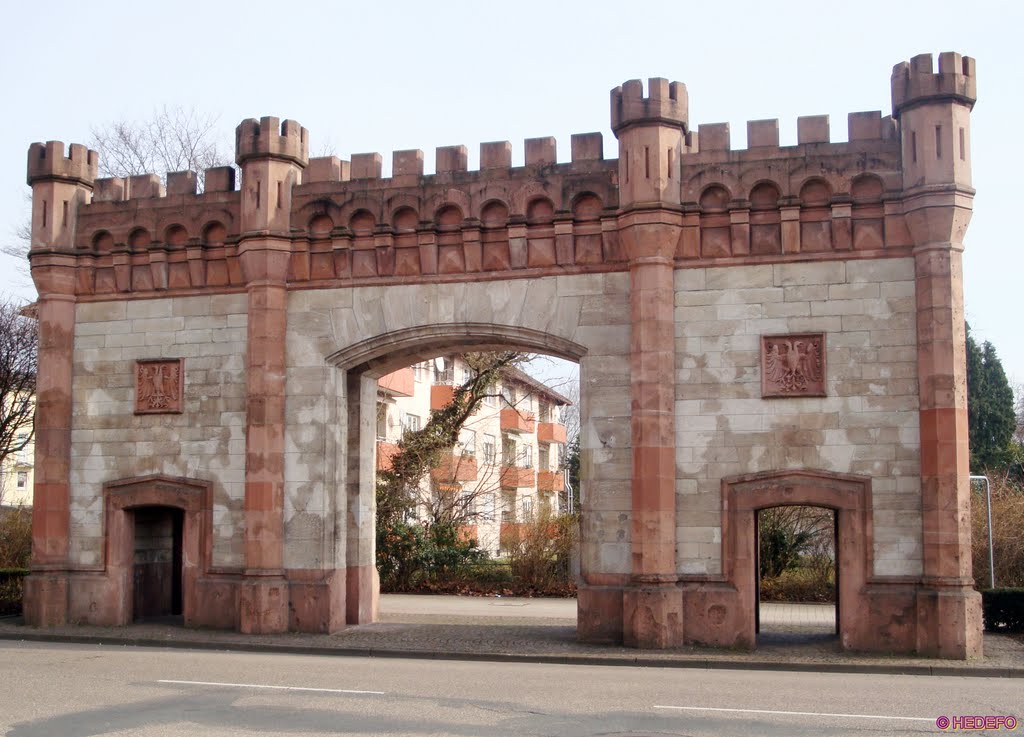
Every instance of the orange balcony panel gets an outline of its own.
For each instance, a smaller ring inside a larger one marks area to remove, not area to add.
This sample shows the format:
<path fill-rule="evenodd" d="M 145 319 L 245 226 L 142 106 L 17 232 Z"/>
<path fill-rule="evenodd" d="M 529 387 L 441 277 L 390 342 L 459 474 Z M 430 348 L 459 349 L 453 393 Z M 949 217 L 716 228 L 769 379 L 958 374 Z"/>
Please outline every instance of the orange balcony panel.
<path fill-rule="evenodd" d="M 441 461 L 431 471 L 431 478 L 439 484 L 457 482 L 472 481 L 476 479 L 478 474 L 478 468 L 475 456 L 465 455 L 458 456 L 449 452 L 442 456 Z"/>
<path fill-rule="evenodd" d="M 538 442 L 547 443 L 560 443 L 564 444 L 567 440 L 566 429 L 564 425 L 557 423 L 541 422 L 537 424 L 537 438 Z"/>
<path fill-rule="evenodd" d="M 533 433 L 535 428 L 535 421 L 533 413 L 520 411 L 514 408 L 506 408 L 501 410 L 500 417 L 500 427 L 502 432 Z"/>
<path fill-rule="evenodd" d="M 392 396 L 411 397 L 415 391 L 414 373 L 412 367 L 407 367 L 380 377 L 378 384 L 380 390 Z"/>
<path fill-rule="evenodd" d="M 564 491 L 564 477 L 562 471 L 539 471 L 537 477 L 537 487 L 538 491 L 547 492 L 560 492 Z"/>
<path fill-rule="evenodd" d="M 460 540 L 467 542 L 472 541 L 477 543 L 479 539 L 478 530 L 478 526 L 474 524 L 470 525 L 464 525 L 459 528 L 458 532 L 458 536 Z"/>
<path fill-rule="evenodd" d="M 454 395 L 454 387 L 450 385 L 432 385 L 430 389 L 430 406 L 431 410 L 438 410 L 450 404 Z"/>
<path fill-rule="evenodd" d="M 500 484 L 502 488 L 510 489 L 523 488 L 531 488 L 535 486 L 535 471 L 531 468 L 522 468 L 515 466 L 506 466 L 502 468 L 500 476 Z"/>
<path fill-rule="evenodd" d="M 398 452 L 398 447 L 395 443 L 381 442 L 377 442 L 377 449 L 376 470 L 390 470 L 392 457 Z"/>

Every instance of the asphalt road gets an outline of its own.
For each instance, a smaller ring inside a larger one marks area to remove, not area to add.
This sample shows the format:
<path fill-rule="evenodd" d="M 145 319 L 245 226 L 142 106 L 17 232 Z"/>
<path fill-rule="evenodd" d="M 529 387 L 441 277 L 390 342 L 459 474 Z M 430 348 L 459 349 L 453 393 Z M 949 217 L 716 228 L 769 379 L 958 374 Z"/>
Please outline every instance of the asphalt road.
<path fill-rule="evenodd" d="M 1000 679 L 548 665 L 216 652 L 5 642 L 0 643 L 0 732 L 11 737 L 51 737 L 98 735 L 221 737 L 256 734 L 297 735 L 458 735 L 462 736 L 589 735 L 846 735 L 937 734 L 936 718 L 945 715 L 1024 715 L 1024 686 L 1019 679 Z"/>

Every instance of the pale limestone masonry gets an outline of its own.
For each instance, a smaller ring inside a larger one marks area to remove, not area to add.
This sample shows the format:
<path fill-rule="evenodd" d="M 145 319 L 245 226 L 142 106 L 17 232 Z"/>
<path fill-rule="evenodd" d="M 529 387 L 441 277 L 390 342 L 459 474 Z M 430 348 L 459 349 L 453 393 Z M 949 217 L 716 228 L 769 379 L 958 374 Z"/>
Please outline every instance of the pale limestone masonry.
<path fill-rule="evenodd" d="M 244 563 L 240 539 L 245 461 L 245 354 L 247 319 L 246 297 L 243 293 L 165 299 L 84 303 L 77 305 L 74 355 L 70 546 L 73 561 L 84 568 L 103 565 L 103 484 L 113 479 L 152 474 L 205 479 L 213 483 L 213 565 L 224 568 L 241 567 Z M 185 373 L 185 400 L 182 414 L 134 415 L 135 359 L 184 358 Z"/>
<path fill-rule="evenodd" d="M 678 527 L 677 563 L 680 574 L 721 574 L 721 478 L 780 469 L 812 469 L 869 476 L 873 483 L 874 575 L 905 576 L 921 575 L 921 556 L 918 394 L 913 259 L 888 259 L 839 262 L 797 263 L 676 270 L 676 353 L 677 489 Z M 761 399 L 759 340 L 761 335 L 824 331 L 827 349 L 827 398 Z"/>

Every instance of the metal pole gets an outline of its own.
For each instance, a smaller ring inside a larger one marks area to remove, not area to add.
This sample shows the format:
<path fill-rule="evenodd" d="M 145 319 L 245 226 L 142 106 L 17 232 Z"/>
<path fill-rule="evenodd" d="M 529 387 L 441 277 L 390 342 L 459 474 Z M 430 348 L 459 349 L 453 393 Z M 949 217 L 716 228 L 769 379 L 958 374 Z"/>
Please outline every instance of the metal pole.
<path fill-rule="evenodd" d="M 987 476 L 970 475 L 970 481 L 984 481 L 986 492 L 987 520 L 988 526 L 989 561 L 990 567 L 990 588 L 995 589 L 994 560 L 993 533 L 992 529 L 991 498 L 990 483 Z"/>

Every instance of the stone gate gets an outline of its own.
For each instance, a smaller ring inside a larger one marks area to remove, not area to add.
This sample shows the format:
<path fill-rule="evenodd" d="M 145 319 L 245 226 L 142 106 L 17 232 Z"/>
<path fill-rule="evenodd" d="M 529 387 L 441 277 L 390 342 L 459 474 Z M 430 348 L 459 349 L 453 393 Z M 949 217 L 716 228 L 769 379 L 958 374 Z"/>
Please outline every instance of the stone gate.
<path fill-rule="evenodd" d="M 844 647 L 964 658 L 981 654 L 980 600 L 971 580 L 961 252 L 972 203 L 969 114 L 975 100 L 974 60 L 944 52 L 935 71 L 929 54 L 894 67 L 891 115 L 852 113 L 846 142 L 831 142 L 827 116 L 799 118 L 797 145 L 779 147 L 778 120 L 750 121 L 747 149 L 732 149 L 728 124 L 690 126 L 686 86 L 661 79 L 628 82 L 611 92 L 611 126 L 618 140 L 618 160 L 604 160 L 601 134 L 573 135 L 570 163 L 559 163 L 551 137 L 526 140 L 524 166 L 513 166 L 508 141 L 481 144 L 479 171 L 468 171 L 464 146 L 437 148 L 434 175 L 425 175 L 422 151 L 397 151 L 387 179 L 378 153 L 308 159 L 307 131 L 292 120 L 245 120 L 236 130 L 240 189 L 231 166 L 206 170 L 201 194 L 194 171 L 97 180 L 97 155 L 80 145 L 34 144 L 28 152 L 28 181 L 33 191 L 31 266 L 41 298 L 33 564 L 26 591 L 26 617 L 33 625 L 129 623 L 140 576 L 177 576 L 185 624 L 254 632 L 329 631 L 375 619 L 377 586 L 374 564 L 374 406 L 377 376 L 454 349 L 511 346 L 579 361 L 582 393 L 582 580 L 579 596 L 579 638 L 650 648 L 692 643 L 753 647 L 756 594 L 754 514 L 779 504 L 815 504 L 837 510 L 841 637 Z"/>

